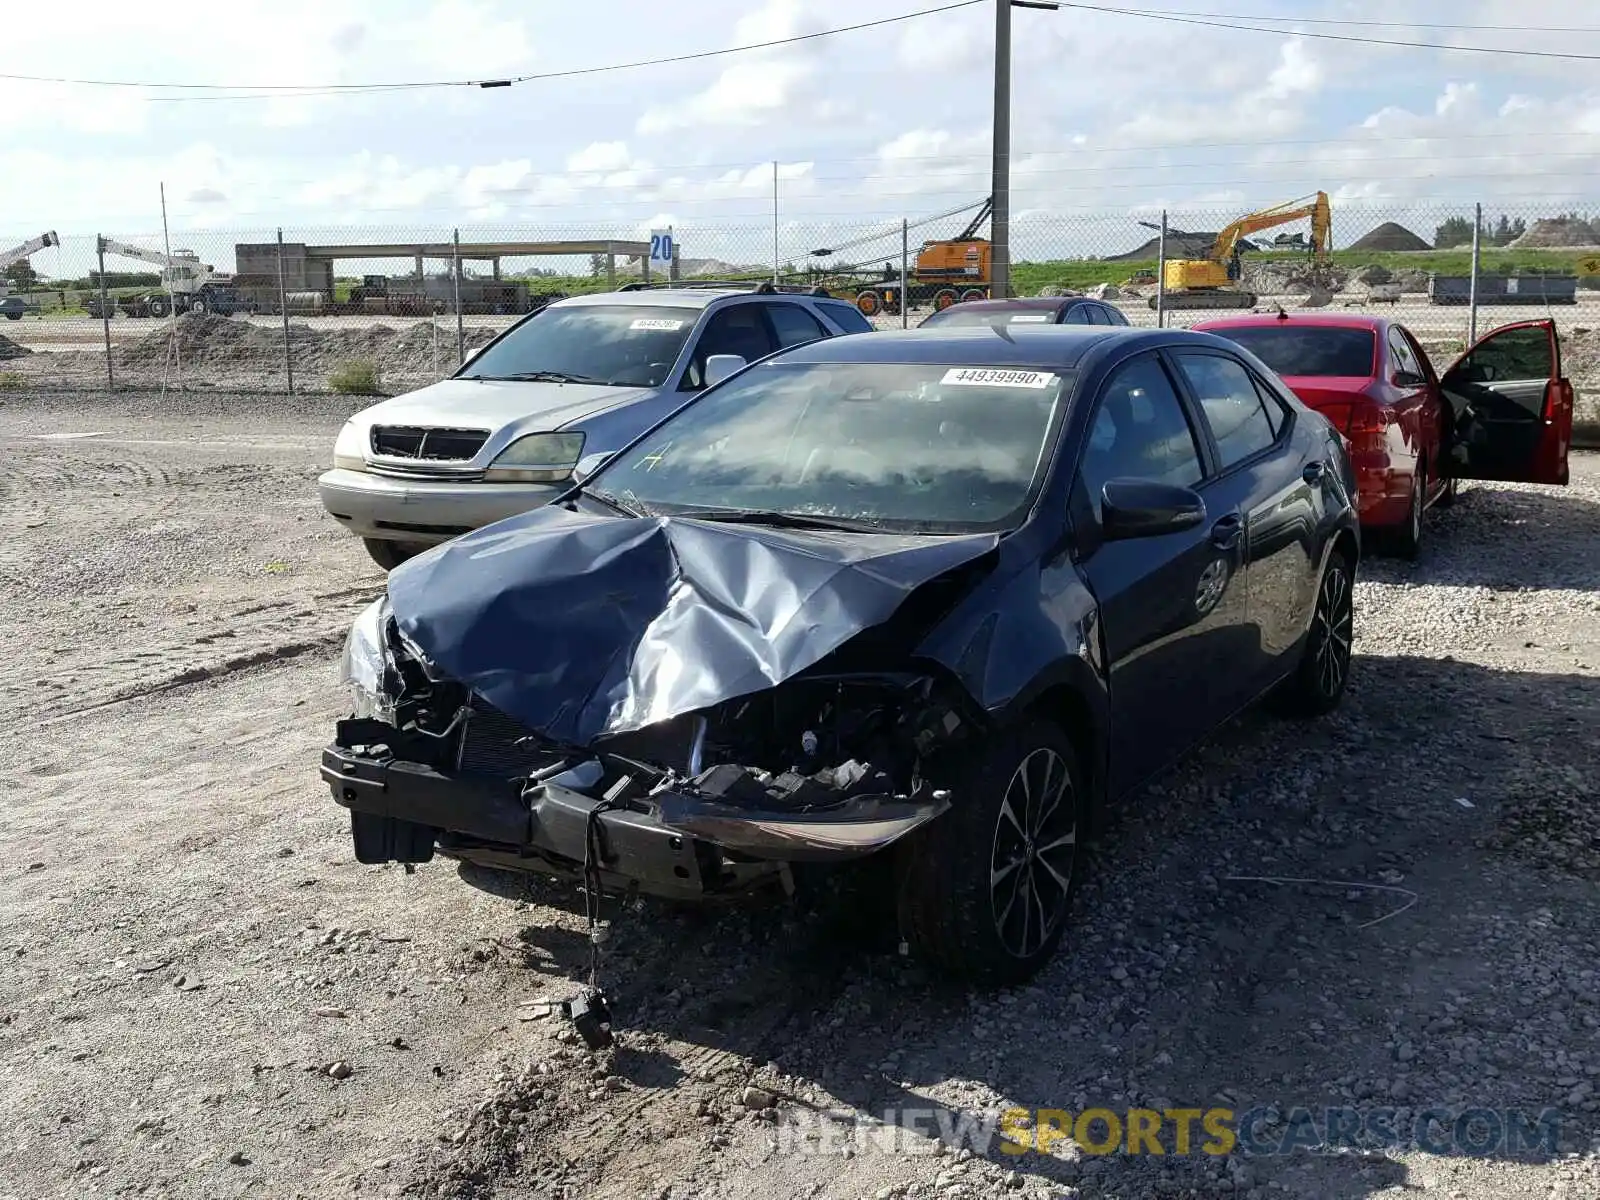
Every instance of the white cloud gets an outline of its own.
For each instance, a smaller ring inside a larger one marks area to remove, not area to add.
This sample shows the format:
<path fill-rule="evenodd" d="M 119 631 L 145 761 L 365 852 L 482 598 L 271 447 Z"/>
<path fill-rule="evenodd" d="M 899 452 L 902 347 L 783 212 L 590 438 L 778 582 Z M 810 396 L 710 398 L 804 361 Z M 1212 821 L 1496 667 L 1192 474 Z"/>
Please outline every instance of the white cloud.
<path fill-rule="evenodd" d="M 650 135 L 691 128 L 757 126 L 773 115 L 783 113 L 792 103 L 797 86 L 813 75 L 813 64 L 799 59 L 777 59 L 763 62 L 741 62 L 724 70 L 710 87 L 680 104 L 650 109 L 638 120 L 638 133 Z"/>

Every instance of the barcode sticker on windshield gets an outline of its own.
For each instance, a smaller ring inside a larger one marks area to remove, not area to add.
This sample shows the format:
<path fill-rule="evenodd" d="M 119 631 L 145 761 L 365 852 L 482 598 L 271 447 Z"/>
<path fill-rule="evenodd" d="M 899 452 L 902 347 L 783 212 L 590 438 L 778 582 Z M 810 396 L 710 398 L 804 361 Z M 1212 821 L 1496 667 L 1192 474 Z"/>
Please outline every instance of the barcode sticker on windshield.
<path fill-rule="evenodd" d="M 656 318 L 642 318 L 632 321 L 630 328 L 636 330 L 676 331 L 682 327 L 684 322 L 680 320 Z"/>
<path fill-rule="evenodd" d="M 1035 313 L 1013 314 L 1009 319 L 1009 323 L 1047 323 L 1050 319 L 1049 314 Z"/>
<path fill-rule="evenodd" d="M 941 379 L 942 385 L 960 385 L 1044 389 L 1057 379 L 1053 373 L 983 368 L 951 368 Z"/>

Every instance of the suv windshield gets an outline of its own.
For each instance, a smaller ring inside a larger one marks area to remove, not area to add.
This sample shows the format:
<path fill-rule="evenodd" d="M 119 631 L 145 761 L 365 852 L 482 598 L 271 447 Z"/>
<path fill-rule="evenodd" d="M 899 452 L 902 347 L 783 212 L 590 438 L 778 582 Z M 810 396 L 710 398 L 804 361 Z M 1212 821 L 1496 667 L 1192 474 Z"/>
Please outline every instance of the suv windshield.
<path fill-rule="evenodd" d="M 637 387 L 658 387 L 666 380 L 700 312 L 688 307 L 619 305 L 550 306 L 530 318 L 470 362 L 460 377 L 471 379 L 531 379 Z"/>
<path fill-rule="evenodd" d="M 773 364 L 753 369 L 675 414 L 594 476 L 592 491 L 636 510 L 734 518 L 748 514 L 788 515 L 898 531 L 954 533 L 1007 529 L 1021 522 L 1046 462 L 1061 404 L 1072 388 L 1072 373 L 1046 370 L 911 364 Z"/>
<path fill-rule="evenodd" d="M 1369 329 L 1307 326 L 1293 327 L 1269 326 L 1221 329 L 1211 331 L 1236 343 L 1252 353 L 1280 376 L 1370 378 L 1374 370 L 1375 334 Z"/>

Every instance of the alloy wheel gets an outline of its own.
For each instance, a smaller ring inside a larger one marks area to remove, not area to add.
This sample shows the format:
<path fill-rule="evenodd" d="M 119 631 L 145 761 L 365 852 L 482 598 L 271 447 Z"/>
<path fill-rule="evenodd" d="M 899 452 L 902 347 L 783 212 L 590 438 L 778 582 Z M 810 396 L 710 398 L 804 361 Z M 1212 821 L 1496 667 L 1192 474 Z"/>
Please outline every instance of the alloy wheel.
<path fill-rule="evenodd" d="M 1009 781 L 999 811 L 991 850 L 990 873 L 991 911 L 998 937 L 1007 953 L 1023 959 L 1039 952 L 1064 918 L 1070 897 L 1077 842 L 1077 806 L 1068 765 L 1055 750 L 1039 747 L 1023 758 Z"/>
<path fill-rule="evenodd" d="M 1321 585 L 1314 620 L 1316 682 L 1319 690 L 1326 697 L 1336 696 L 1343 684 L 1349 668 L 1353 628 L 1353 608 L 1350 584 L 1347 572 L 1341 560 L 1335 558 L 1328 566 Z"/>

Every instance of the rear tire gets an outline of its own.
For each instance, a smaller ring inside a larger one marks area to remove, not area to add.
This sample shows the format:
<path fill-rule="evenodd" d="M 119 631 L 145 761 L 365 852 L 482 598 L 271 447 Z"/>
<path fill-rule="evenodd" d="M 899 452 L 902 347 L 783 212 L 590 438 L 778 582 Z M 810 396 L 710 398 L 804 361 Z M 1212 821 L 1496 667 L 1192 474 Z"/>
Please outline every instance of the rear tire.
<path fill-rule="evenodd" d="M 990 744 L 973 753 L 952 784 L 953 809 L 907 839 L 898 849 L 897 906 L 902 937 L 914 955 L 934 968 L 958 977 L 987 984 L 1015 983 L 1030 977 L 1052 957 L 1062 936 L 1083 868 L 1082 836 L 1087 832 L 1085 793 L 1071 742 L 1055 724 L 1032 721 L 998 733 Z"/>
<path fill-rule="evenodd" d="M 1331 554 L 1318 586 L 1316 604 L 1300 662 L 1293 674 L 1282 682 L 1272 698 L 1274 709 L 1287 716 L 1310 717 L 1325 715 L 1339 706 L 1348 681 L 1353 643 L 1353 570 L 1351 562 L 1342 551 L 1336 549 Z"/>
<path fill-rule="evenodd" d="M 871 317 L 877 315 L 883 307 L 880 295 L 876 291 L 868 289 L 857 294 L 856 301 L 857 308 L 866 316 Z"/>
<path fill-rule="evenodd" d="M 363 538 L 363 544 L 369 555 L 375 563 L 386 571 L 394 569 L 426 549 L 426 545 L 375 538 Z"/>
<path fill-rule="evenodd" d="M 974 288 L 969 288 L 962 293 L 960 298 L 962 302 L 972 302 L 987 299 L 987 295 L 982 289 Z"/>
<path fill-rule="evenodd" d="M 1454 506 L 1457 502 L 1459 487 L 1459 481 L 1453 477 L 1446 480 L 1444 489 L 1435 502 L 1435 508 L 1449 508 Z"/>
<path fill-rule="evenodd" d="M 933 298 L 933 306 L 935 311 L 944 311 L 958 302 L 957 293 L 952 289 L 945 288 L 938 291 Z"/>

